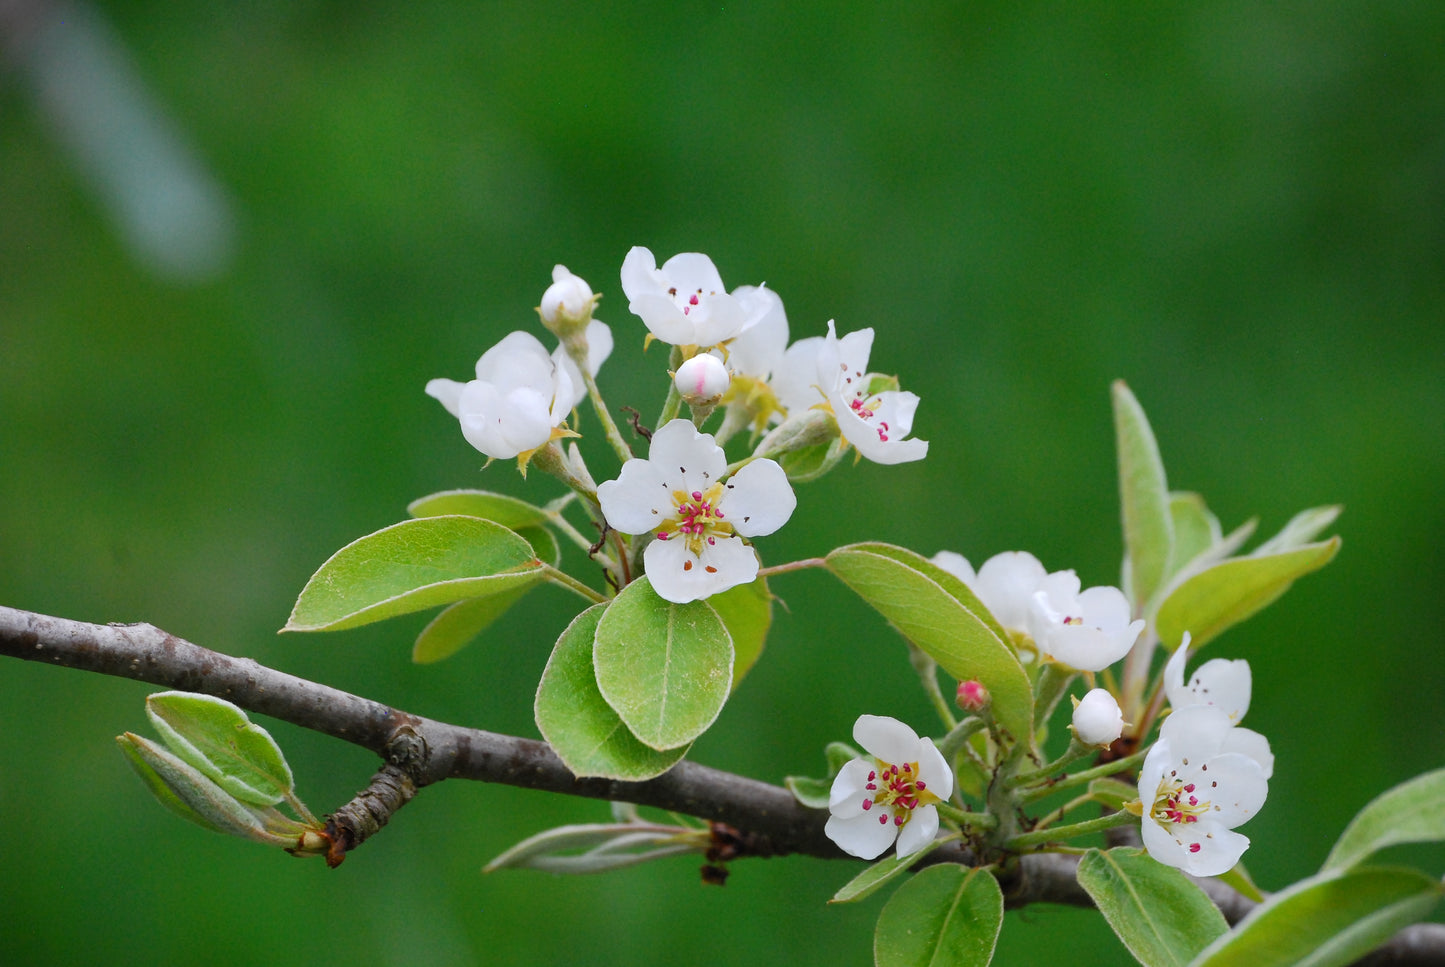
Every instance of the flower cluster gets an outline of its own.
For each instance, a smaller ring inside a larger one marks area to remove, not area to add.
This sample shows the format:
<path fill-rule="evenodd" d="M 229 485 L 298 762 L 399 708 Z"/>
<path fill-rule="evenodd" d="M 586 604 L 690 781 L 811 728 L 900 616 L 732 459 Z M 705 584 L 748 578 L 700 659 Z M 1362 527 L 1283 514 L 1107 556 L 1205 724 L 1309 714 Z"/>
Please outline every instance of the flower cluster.
<path fill-rule="evenodd" d="M 961 579 L 1019 644 L 1030 643 L 1045 658 L 1080 671 L 1098 672 L 1126 656 L 1146 624 L 1142 618 L 1130 621 L 1128 600 L 1117 587 L 1099 586 L 1080 591 L 1081 583 L 1074 570 L 1050 572 L 1029 552 L 1005 552 L 989 558 L 976 572 L 964 556 L 945 550 L 934 556 L 933 562 Z"/>
<path fill-rule="evenodd" d="M 1233 830 L 1251 818 L 1265 802 L 1274 760 L 1266 738 L 1237 724 L 1249 705 L 1251 683 L 1247 662 L 1216 659 L 1204 664 L 1186 681 L 1184 671 L 1190 638 L 1187 634 L 1165 669 L 1165 689 L 1173 708 L 1140 771 L 1139 791 L 1143 814 L 1141 833 L 1145 847 L 1153 858 L 1197 876 L 1219 875 L 1232 868 L 1249 845 L 1249 838 Z"/>
<path fill-rule="evenodd" d="M 857 719 L 852 736 L 868 755 L 845 763 L 833 782 L 829 798 L 830 815 L 824 831 L 845 852 L 864 859 L 874 859 L 896 843 L 899 858 L 916 853 L 934 840 L 940 827 L 936 805 L 952 796 L 954 775 L 936 746 L 929 738 L 920 738 L 910 727 L 891 717 L 864 714 Z"/>

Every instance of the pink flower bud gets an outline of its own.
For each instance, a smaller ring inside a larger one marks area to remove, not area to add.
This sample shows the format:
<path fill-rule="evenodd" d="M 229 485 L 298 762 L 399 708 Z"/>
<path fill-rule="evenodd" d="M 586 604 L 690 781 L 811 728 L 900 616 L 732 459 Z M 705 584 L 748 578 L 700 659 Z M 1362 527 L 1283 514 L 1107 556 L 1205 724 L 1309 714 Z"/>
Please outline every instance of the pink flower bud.
<path fill-rule="evenodd" d="M 976 712 L 981 710 L 990 704 L 991 697 L 987 689 L 977 680 L 969 680 L 961 683 L 958 687 L 956 703 L 961 710 Z"/>

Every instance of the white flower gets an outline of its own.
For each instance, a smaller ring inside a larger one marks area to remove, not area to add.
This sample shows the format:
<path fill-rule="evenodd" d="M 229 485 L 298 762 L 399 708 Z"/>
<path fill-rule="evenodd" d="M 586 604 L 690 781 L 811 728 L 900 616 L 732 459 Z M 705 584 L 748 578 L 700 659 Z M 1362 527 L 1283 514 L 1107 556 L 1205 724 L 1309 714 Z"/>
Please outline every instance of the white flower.
<path fill-rule="evenodd" d="M 1044 566 L 1030 553 L 1021 551 L 1003 552 L 990 557 L 976 573 L 967 559 L 953 551 L 940 551 L 932 559 L 933 563 L 960 578 L 974 593 L 1005 630 L 1014 633 L 1027 633 L 1029 608 L 1033 593 L 1041 586 L 1047 576 Z"/>
<path fill-rule="evenodd" d="M 1070 727 L 1080 741 L 1086 745 L 1107 747 L 1121 736 L 1124 724 L 1122 712 L 1114 696 L 1104 688 L 1095 688 L 1088 692 L 1082 700 L 1076 700 Z"/>
<path fill-rule="evenodd" d="M 911 392 L 888 390 L 874 394 L 871 390 L 872 377 L 867 370 L 874 334 L 870 327 L 838 338 L 833 321 L 829 320 L 827 336 L 818 354 L 819 385 L 832 408 L 842 436 L 864 457 L 876 463 L 894 464 L 922 459 L 928 453 L 927 441 L 905 439 L 911 430 L 919 398 Z"/>
<path fill-rule="evenodd" d="M 805 410 L 823 402 L 825 398 L 820 387 L 818 359 L 825 343 L 824 337 L 808 337 L 796 341 L 786 349 L 778 365 L 773 369 L 769 383 L 783 409 L 789 413 L 799 410 Z"/>
<path fill-rule="evenodd" d="M 880 855 L 897 841 L 897 855 L 902 858 L 921 850 L 935 839 L 940 825 L 935 804 L 952 795 L 954 776 L 932 740 L 919 737 L 910 727 L 890 717 L 863 714 L 855 723 L 853 737 L 869 756 L 845 763 L 831 787 L 826 835 L 848 854 L 870 860 Z"/>
<path fill-rule="evenodd" d="M 552 269 L 553 284 L 545 290 L 538 311 L 544 323 L 550 331 L 562 335 L 572 330 L 582 328 L 590 319 L 598 297 L 584 280 L 569 271 L 565 266 L 558 264 Z"/>
<path fill-rule="evenodd" d="M 716 403 L 729 386 L 730 378 L 727 368 L 720 358 L 710 353 L 701 353 L 683 362 L 675 373 L 674 384 L 684 400 L 692 406 Z"/>
<path fill-rule="evenodd" d="M 1129 604 L 1119 588 L 1104 586 L 1094 587 L 1080 592 L 1080 582 L 1074 571 L 1061 571 L 1048 575 L 1031 597 L 1028 618 L 1030 633 L 1041 653 L 1059 663 L 1083 671 L 1100 671 L 1122 658 L 1129 652 L 1145 625 L 1143 618 L 1129 622 Z"/>
<path fill-rule="evenodd" d="M 1151 857 L 1196 876 L 1215 876 L 1229 871 L 1249 846 L 1248 838 L 1232 830 L 1256 814 L 1268 795 L 1267 778 L 1257 760 L 1228 748 L 1229 736 L 1238 730 L 1230 725 L 1227 714 L 1215 706 L 1195 705 L 1176 710 L 1163 724 L 1160 736 L 1146 757 L 1139 777 L 1139 794 L 1143 809 L 1141 836 Z"/>
<path fill-rule="evenodd" d="M 1213 659 L 1198 667 L 1186 682 L 1185 669 L 1190 641 L 1189 633 L 1185 632 L 1179 647 L 1166 664 L 1163 677 L 1165 690 L 1172 708 L 1177 710 L 1194 705 L 1206 705 L 1220 708 L 1228 717 L 1231 724 L 1237 727 L 1249 708 L 1252 686 L 1251 672 L 1247 660 Z M 1259 763 L 1266 779 L 1271 778 L 1274 760 L 1267 741 L 1261 734 L 1246 728 L 1236 727 L 1226 739 L 1227 750 L 1248 755 Z"/>
<path fill-rule="evenodd" d="M 491 458 L 508 458 L 541 446 L 550 440 L 553 428 L 564 420 L 576 398 L 572 378 L 530 333 L 513 331 L 480 357 L 476 365 L 476 379 L 464 384 L 448 379 L 433 379 L 426 384 L 426 392 L 441 402 L 460 422 L 465 438 L 477 449 Z"/>
<path fill-rule="evenodd" d="M 740 304 L 748 321 L 744 328 L 734 337 L 727 342 L 727 366 L 734 376 L 745 376 L 765 381 L 781 366 L 787 347 L 789 331 L 788 322 L 781 298 L 773 291 L 763 286 L 738 286 L 731 295 Z"/>
<path fill-rule="evenodd" d="M 733 338 L 766 316 L 775 306 L 766 298 L 753 298 L 750 293 L 728 294 L 711 259 L 701 253 L 684 253 L 673 256 L 659 269 L 650 250 L 639 246 L 630 250 L 624 261 L 621 272 L 622 287 L 629 300 L 629 310 L 640 317 L 655 338 L 673 345 L 713 346 Z"/>
<path fill-rule="evenodd" d="M 676 604 L 701 599 L 756 578 L 759 564 L 754 550 L 740 539 L 773 533 L 790 518 L 797 500 L 782 468 L 772 460 L 755 460 L 724 481 L 727 460 L 711 435 L 700 433 L 688 419 L 671 420 L 653 435 L 649 459 L 631 459 L 624 464 L 619 477 L 598 486 L 598 499 L 609 526 L 625 534 L 655 533 L 656 538 L 644 550 L 644 567 L 655 592 Z"/>

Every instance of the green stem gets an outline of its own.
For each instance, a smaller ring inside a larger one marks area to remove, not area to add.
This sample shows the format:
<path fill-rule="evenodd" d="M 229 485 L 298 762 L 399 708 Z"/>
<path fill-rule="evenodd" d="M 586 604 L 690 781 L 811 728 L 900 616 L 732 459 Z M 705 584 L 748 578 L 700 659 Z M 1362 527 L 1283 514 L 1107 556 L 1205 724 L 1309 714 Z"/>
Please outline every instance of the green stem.
<path fill-rule="evenodd" d="M 605 596 L 589 587 L 566 573 L 544 563 L 543 568 L 547 580 L 573 591 L 585 599 L 593 603 L 604 603 L 608 600 Z"/>
<path fill-rule="evenodd" d="M 910 642 L 908 644 L 910 660 L 918 676 L 920 683 L 939 716 L 945 730 L 951 732 L 957 724 L 949 702 L 943 696 L 937 677 L 937 662 L 920 648 Z"/>
<path fill-rule="evenodd" d="M 661 412 L 654 426 L 654 430 L 659 429 L 673 419 L 678 417 L 683 400 L 674 380 L 669 379 L 667 395 Z M 669 360 L 669 368 L 675 372 L 684 360 L 680 347 L 673 346 Z"/>
<path fill-rule="evenodd" d="M 962 825 L 966 825 L 976 830 L 991 830 L 997 826 L 997 818 L 989 813 L 972 812 L 960 809 L 943 802 L 939 802 L 935 804 L 940 816 Z"/>
<path fill-rule="evenodd" d="M 1020 850 L 1033 846 L 1095 833 L 1139 822 L 1139 818 L 1124 810 L 1120 810 L 1106 816 L 1087 821 L 1019 834 L 1011 838 L 1004 844 L 1004 848 L 1010 850 Z"/>
<path fill-rule="evenodd" d="M 586 354 L 584 350 L 581 361 L 574 358 L 582 375 L 595 412 L 603 428 L 606 438 L 621 462 L 625 463 L 633 457 L 630 447 L 626 442 L 606 406 L 594 377 L 588 370 L 586 364 Z"/>
<path fill-rule="evenodd" d="M 1053 662 L 1047 662 L 1043 665 L 1038 679 L 1035 684 L 1035 729 L 1041 728 L 1048 718 L 1077 673 L 1073 668 Z"/>
<path fill-rule="evenodd" d="M 810 558 L 758 569 L 758 578 L 769 577 L 777 575 L 806 569 L 826 567 L 826 558 Z"/>
<path fill-rule="evenodd" d="M 1075 787 L 1098 778 L 1114 776 L 1120 773 L 1132 772 L 1135 767 L 1142 762 L 1147 753 L 1147 748 L 1128 757 L 1108 762 L 1083 771 L 1071 774 L 1053 783 L 1019 794 L 1020 803 L 1028 803 L 1060 791 Z"/>
<path fill-rule="evenodd" d="M 1097 747 L 1083 744 L 1076 737 L 1071 739 L 1070 745 L 1063 755 L 1039 769 L 1015 775 L 1008 780 L 1008 787 L 1013 788 L 1032 784 L 1038 781 L 1045 780 L 1071 763 L 1098 751 Z"/>
<path fill-rule="evenodd" d="M 957 755 L 972 736 L 985 728 L 985 723 L 982 718 L 975 716 L 969 716 L 960 721 L 937 745 L 946 762 L 953 763 Z"/>

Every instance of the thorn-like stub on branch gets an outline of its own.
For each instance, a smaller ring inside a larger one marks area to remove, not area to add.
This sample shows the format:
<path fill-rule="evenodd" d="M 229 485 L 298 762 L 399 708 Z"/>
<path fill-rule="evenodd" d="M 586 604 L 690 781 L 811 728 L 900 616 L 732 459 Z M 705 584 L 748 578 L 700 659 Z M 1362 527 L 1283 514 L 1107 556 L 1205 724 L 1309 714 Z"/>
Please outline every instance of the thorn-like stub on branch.
<path fill-rule="evenodd" d="M 327 865 L 335 869 L 344 860 L 345 854 L 363 842 L 387 823 L 393 813 L 407 803 L 415 795 L 417 786 L 406 770 L 394 764 L 388 764 L 373 777 L 369 785 L 327 819 L 324 834 L 332 841 L 326 856 Z M 420 737 L 412 734 L 419 742 Z"/>

